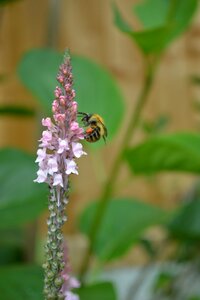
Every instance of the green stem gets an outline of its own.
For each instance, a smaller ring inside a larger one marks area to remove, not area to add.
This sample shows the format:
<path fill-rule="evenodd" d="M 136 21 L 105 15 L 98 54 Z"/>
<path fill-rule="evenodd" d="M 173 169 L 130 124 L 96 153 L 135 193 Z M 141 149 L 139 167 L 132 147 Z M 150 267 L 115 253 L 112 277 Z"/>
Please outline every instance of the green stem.
<path fill-rule="evenodd" d="M 98 205 L 94 218 L 93 222 L 92 222 L 89 234 L 89 246 L 83 261 L 80 272 L 80 277 L 83 281 L 85 273 L 88 269 L 89 264 L 91 255 L 92 255 L 96 237 L 100 227 L 105 212 L 111 196 L 113 192 L 116 181 L 123 159 L 123 155 L 128 146 L 130 141 L 134 134 L 140 119 L 141 113 L 146 102 L 149 92 L 151 88 L 157 63 L 151 64 L 147 60 L 146 65 L 146 72 L 143 87 L 137 101 L 136 105 L 133 110 L 131 116 L 130 121 L 121 143 L 122 146 L 114 162 L 109 176 L 106 182 L 101 196 Z"/>

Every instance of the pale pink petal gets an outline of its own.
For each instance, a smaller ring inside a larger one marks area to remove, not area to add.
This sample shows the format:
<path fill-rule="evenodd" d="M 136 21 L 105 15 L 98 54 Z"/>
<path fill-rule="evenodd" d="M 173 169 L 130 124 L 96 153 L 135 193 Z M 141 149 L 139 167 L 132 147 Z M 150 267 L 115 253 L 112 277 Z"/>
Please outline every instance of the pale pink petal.
<path fill-rule="evenodd" d="M 57 86 L 55 90 L 55 97 L 59 98 L 62 94 L 62 89 L 61 88 Z"/>
<path fill-rule="evenodd" d="M 53 186 L 61 185 L 59 186 L 63 187 L 63 179 L 61 174 L 55 174 L 54 177 Z"/>
<path fill-rule="evenodd" d="M 48 172 L 50 175 L 54 175 L 52 174 L 58 171 L 58 169 L 57 158 L 55 157 L 50 158 L 48 161 L 48 165 L 47 163 L 48 167 Z"/>
<path fill-rule="evenodd" d="M 79 300 L 80 299 L 78 295 L 75 294 L 70 291 L 66 291 L 64 294 L 65 298 L 65 300 Z"/>
<path fill-rule="evenodd" d="M 75 288 L 79 288 L 80 286 L 80 282 L 74 277 L 70 277 L 69 281 L 69 285 L 71 289 Z"/>
<path fill-rule="evenodd" d="M 46 149 L 38 149 L 37 154 L 38 155 L 36 160 L 34 161 L 36 162 L 40 162 L 44 160 L 46 156 Z"/>
<path fill-rule="evenodd" d="M 63 153 L 64 150 L 68 150 L 69 148 L 68 142 L 65 138 L 64 140 L 60 139 L 59 140 L 59 148 L 57 152 L 58 153 L 60 154 Z"/>
<path fill-rule="evenodd" d="M 83 148 L 81 143 L 73 142 L 72 143 L 72 149 L 75 157 L 79 158 L 83 155 L 86 155 L 86 152 L 83 151 Z"/>
<path fill-rule="evenodd" d="M 75 174 L 79 175 L 78 174 L 77 167 L 76 163 L 72 160 L 68 159 L 64 160 L 66 161 L 66 169 L 65 173 L 68 175 L 72 173 Z"/>
<path fill-rule="evenodd" d="M 78 122 L 74 121 L 71 123 L 70 129 L 73 131 L 77 130 L 79 127 L 79 126 Z"/>
<path fill-rule="evenodd" d="M 45 131 L 43 131 L 42 136 L 42 141 L 51 141 L 52 139 L 52 132 L 47 130 Z"/>
<path fill-rule="evenodd" d="M 57 121 L 63 123 L 64 123 L 64 122 L 66 118 L 65 114 L 56 113 L 55 115 L 54 113 L 54 117 L 55 121 Z"/>
<path fill-rule="evenodd" d="M 50 118 L 48 116 L 47 118 L 43 118 L 42 120 L 42 124 L 43 126 L 47 126 L 49 129 L 51 127 L 52 123 Z"/>
<path fill-rule="evenodd" d="M 36 182 L 41 183 L 46 181 L 47 177 L 47 171 L 45 170 L 39 169 L 37 172 L 38 177 L 33 181 Z"/>
<path fill-rule="evenodd" d="M 57 100 L 54 100 L 52 104 L 52 109 L 53 113 L 57 113 L 58 109 L 59 109 L 59 105 Z"/>

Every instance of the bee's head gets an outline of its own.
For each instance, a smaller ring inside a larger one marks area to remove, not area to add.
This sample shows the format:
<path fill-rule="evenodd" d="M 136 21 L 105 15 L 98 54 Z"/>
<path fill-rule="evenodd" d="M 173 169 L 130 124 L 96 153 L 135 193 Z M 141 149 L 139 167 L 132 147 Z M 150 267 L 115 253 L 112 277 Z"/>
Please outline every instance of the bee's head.
<path fill-rule="evenodd" d="M 84 124 L 85 125 L 87 126 L 90 118 L 91 118 L 92 114 L 85 113 L 81 112 L 78 112 L 78 116 L 81 116 L 82 117 L 81 120 Z"/>

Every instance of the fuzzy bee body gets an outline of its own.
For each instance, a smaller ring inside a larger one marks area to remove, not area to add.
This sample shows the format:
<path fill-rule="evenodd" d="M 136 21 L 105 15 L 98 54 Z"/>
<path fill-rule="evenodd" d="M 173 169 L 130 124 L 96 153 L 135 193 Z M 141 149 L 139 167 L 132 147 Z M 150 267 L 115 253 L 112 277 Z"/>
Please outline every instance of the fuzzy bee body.
<path fill-rule="evenodd" d="M 104 122 L 101 116 L 97 114 L 90 114 L 78 112 L 80 113 L 78 114 L 84 117 L 81 120 L 85 126 L 89 126 L 88 127 L 85 131 L 84 136 L 85 140 L 92 143 L 98 141 L 102 137 L 106 143 L 107 131 L 107 129 L 104 124 Z"/>

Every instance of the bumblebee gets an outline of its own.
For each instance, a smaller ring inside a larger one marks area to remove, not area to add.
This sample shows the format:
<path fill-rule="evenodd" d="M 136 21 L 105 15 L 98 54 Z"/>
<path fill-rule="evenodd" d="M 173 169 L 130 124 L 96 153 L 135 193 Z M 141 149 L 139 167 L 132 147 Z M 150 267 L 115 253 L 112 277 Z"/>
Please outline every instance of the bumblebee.
<path fill-rule="evenodd" d="M 84 136 L 85 140 L 91 143 L 98 141 L 101 137 L 103 138 L 105 143 L 106 143 L 107 131 L 107 129 L 101 116 L 97 114 L 91 114 L 80 112 L 77 114 L 82 117 L 81 121 L 83 122 L 84 126 L 88 127 L 85 131 Z"/>

